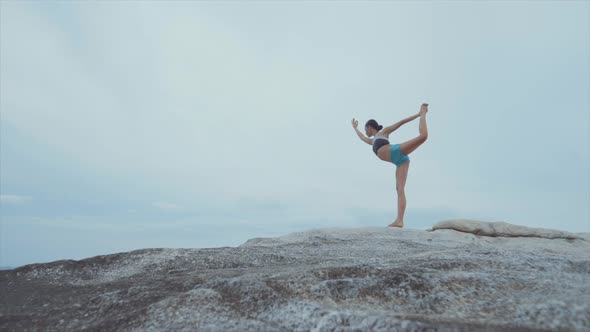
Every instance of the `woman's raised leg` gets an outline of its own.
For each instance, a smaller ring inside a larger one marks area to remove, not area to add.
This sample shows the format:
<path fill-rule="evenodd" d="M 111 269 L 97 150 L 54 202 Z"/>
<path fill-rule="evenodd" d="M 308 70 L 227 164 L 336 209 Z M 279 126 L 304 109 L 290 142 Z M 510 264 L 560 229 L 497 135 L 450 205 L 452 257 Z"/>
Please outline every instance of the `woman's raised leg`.
<path fill-rule="evenodd" d="M 400 148 L 401 152 L 408 156 L 411 153 L 428 139 L 428 134 L 426 122 L 426 118 L 427 106 L 423 107 L 420 112 L 421 113 L 420 117 L 419 130 L 419 136 L 400 144 Z"/>

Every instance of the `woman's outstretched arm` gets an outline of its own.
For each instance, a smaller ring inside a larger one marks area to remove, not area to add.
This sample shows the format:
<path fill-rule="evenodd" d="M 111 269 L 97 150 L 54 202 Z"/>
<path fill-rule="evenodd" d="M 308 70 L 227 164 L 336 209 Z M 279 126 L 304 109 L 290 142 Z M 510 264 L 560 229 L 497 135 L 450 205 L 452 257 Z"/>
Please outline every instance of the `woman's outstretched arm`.
<path fill-rule="evenodd" d="M 353 118 L 352 121 L 352 125 L 360 139 L 367 143 L 367 144 L 372 145 L 372 140 L 361 133 L 359 129 L 357 128 L 358 126 L 358 120 L 357 120 Z"/>
<path fill-rule="evenodd" d="M 404 124 L 409 122 L 421 116 L 420 115 L 418 112 L 418 114 L 411 116 L 401 120 L 394 124 L 383 129 L 383 133 L 384 135 L 388 135 L 392 132 L 396 130 Z"/>

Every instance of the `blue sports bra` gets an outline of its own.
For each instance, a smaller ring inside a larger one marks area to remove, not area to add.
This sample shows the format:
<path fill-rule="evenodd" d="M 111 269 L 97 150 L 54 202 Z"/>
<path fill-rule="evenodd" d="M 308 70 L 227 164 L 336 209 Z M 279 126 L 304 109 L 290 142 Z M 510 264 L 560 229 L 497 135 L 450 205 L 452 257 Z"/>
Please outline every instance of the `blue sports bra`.
<path fill-rule="evenodd" d="M 381 146 L 382 147 L 384 145 L 390 144 L 388 138 L 384 136 L 378 135 L 377 134 L 373 140 L 373 144 L 372 148 L 375 154 L 377 155 L 377 152 Z"/>

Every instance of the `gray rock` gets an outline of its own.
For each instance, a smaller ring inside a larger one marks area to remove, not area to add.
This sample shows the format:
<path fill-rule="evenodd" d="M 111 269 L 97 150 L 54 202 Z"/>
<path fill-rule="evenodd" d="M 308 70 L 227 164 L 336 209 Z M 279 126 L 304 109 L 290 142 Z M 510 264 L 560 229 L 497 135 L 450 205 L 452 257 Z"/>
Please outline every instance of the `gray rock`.
<path fill-rule="evenodd" d="M 25 265 L 9 271 L 0 271 L 0 331 L 349 331 L 537 331 L 542 330 L 589 331 L 590 323 L 590 244 L 582 235 L 564 238 L 484 236 L 452 229 L 422 230 L 379 227 L 315 229 L 273 238 L 254 238 L 237 247 L 197 249 L 145 249 L 75 260 L 62 260 L 49 263 Z"/>
<path fill-rule="evenodd" d="M 460 219 L 453 219 L 439 222 L 432 227 L 433 230 L 444 229 L 453 229 L 459 231 L 471 233 L 479 235 L 509 237 L 537 237 L 553 239 L 557 238 L 574 239 L 586 239 L 587 233 L 582 233 L 578 235 L 568 232 L 542 228 L 534 228 L 506 223 L 507 222 L 486 222 L 474 220 Z"/>

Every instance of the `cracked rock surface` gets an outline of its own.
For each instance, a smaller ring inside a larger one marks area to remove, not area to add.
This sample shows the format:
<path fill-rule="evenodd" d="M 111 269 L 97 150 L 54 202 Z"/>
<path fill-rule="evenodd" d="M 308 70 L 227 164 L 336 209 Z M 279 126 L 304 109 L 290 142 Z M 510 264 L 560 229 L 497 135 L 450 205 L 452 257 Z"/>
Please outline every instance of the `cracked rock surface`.
<path fill-rule="evenodd" d="M 526 235 L 526 229 L 513 225 L 521 236 L 481 235 L 464 225 L 460 232 L 447 226 L 430 231 L 381 227 L 315 229 L 273 238 L 254 238 L 237 247 L 194 249 L 154 248 L 92 257 L 81 260 L 62 260 L 49 263 L 24 265 L 13 270 L 0 271 L 0 331 L 357 331 L 590 331 L 590 233 L 570 233 L 560 237 L 543 229 L 545 237 Z M 484 222 L 480 227 L 511 233 L 510 224 L 486 226 Z"/>

